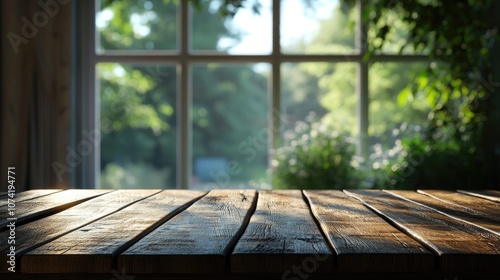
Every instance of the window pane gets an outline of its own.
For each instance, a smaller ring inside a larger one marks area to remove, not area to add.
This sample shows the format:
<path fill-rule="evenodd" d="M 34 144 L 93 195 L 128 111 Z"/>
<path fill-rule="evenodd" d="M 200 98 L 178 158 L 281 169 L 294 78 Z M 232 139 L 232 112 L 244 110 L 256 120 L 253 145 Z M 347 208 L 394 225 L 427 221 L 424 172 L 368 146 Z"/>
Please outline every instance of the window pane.
<path fill-rule="evenodd" d="M 390 32 L 387 33 L 386 38 L 380 50 L 377 50 L 376 53 L 391 54 L 425 54 L 429 51 L 420 47 L 416 49 L 414 45 L 409 42 L 408 38 L 412 28 L 407 24 L 401 20 L 401 15 L 399 15 L 397 11 L 389 11 L 386 15 L 380 22 L 376 23 L 370 22 L 368 30 L 367 38 L 374 46 L 379 47 L 382 41 L 377 35 L 377 31 L 383 30 L 386 25 L 391 27 Z"/>
<path fill-rule="evenodd" d="M 235 65 L 209 64 L 193 66 L 192 71 L 193 78 L 192 90 L 193 94 L 192 117 L 193 142 L 192 151 L 193 174 L 191 188 L 200 189 L 227 188 L 252 188 L 261 187 L 267 184 L 268 140 L 269 136 L 268 125 L 268 86 L 269 66 L 265 64 L 249 65 Z"/>
<path fill-rule="evenodd" d="M 101 149 L 101 171 L 100 184 L 101 188 L 175 188 L 176 180 L 176 74 L 174 66 L 158 65 L 137 65 L 110 63 L 99 63 L 97 67 L 98 80 L 100 87 L 100 116 L 102 136 Z"/>
<path fill-rule="evenodd" d="M 429 63 L 375 63 L 370 67 L 369 80 L 370 103 L 369 110 L 369 130 L 370 144 L 373 145 L 380 143 L 384 147 L 392 147 L 394 141 L 415 130 L 419 131 L 423 130 L 428 122 L 427 118 L 430 108 L 426 98 L 422 94 L 412 95 L 406 88 L 413 83 L 417 75 L 427 67 Z"/>
<path fill-rule="evenodd" d="M 358 99 L 356 93 L 356 63 L 287 63 L 282 65 L 282 94 L 281 101 L 284 120 L 281 127 L 285 130 L 294 130 L 298 121 L 305 121 L 308 115 L 312 112 L 319 121 L 336 129 L 345 131 L 353 135 L 357 135 L 357 122 L 356 111 Z"/>
<path fill-rule="evenodd" d="M 258 1 L 243 1 L 243 7 L 239 9 L 234 17 L 228 17 L 224 19 L 218 14 L 218 10 L 223 1 L 203 1 L 199 8 L 191 7 L 192 30 L 191 45 L 193 51 L 214 51 L 222 53 L 237 54 L 267 54 L 271 53 L 272 47 L 272 7 L 271 0 L 260 0 Z M 260 13 L 256 13 L 252 8 L 258 7 Z"/>
<path fill-rule="evenodd" d="M 280 28 L 281 35 L 280 42 L 283 53 L 329 54 L 341 53 L 339 54 L 352 53 L 355 51 L 355 28 L 356 17 L 353 7 L 342 6 L 339 1 L 323 0 L 315 1 L 293 0 L 281 0 L 281 19 Z"/>
<path fill-rule="evenodd" d="M 96 48 L 98 53 L 110 50 L 177 50 L 178 22 L 178 6 L 177 1 L 147 0 L 123 0 L 121 1 L 99 1 L 99 10 L 96 15 L 96 31 L 98 35 Z"/>

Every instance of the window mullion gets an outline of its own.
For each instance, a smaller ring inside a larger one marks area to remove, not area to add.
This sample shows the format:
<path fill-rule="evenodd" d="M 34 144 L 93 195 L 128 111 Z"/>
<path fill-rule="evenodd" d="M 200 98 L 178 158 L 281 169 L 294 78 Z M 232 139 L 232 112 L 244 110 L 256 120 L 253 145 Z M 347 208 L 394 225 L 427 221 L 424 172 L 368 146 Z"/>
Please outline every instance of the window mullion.
<path fill-rule="evenodd" d="M 177 94 L 178 109 L 177 128 L 177 145 L 178 149 L 177 158 L 177 182 L 178 188 L 188 189 L 190 183 L 191 169 L 190 159 L 191 151 L 191 130 L 189 116 L 191 98 L 190 85 L 189 60 L 189 6 L 188 1 L 180 1 L 180 47 L 179 63 L 177 66 L 178 80 L 179 88 Z"/>
<path fill-rule="evenodd" d="M 280 40 L 280 0 L 273 0 L 273 13 L 272 17 L 273 25 L 273 32 L 271 61 L 272 65 L 272 74 L 270 86 L 271 88 L 269 120 L 270 124 L 269 126 L 272 132 L 269 136 L 269 146 L 276 150 L 279 146 L 280 142 L 281 118 L 280 120 L 281 110 L 281 74 L 280 70 L 282 59 L 281 55 Z"/>
<path fill-rule="evenodd" d="M 97 59 L 96 60 L 98 34 L 95 27 L 95 21 L 96 13 L 99 8 L 98 1 L 95 1 L 89 1 L 89 8 L 90 12 L 88 16 L 89 26 L 90 31 L 88 37 L 90 48 L 83 54 L 82 61 L 88 60 L 86 75 L 83 75 L 84 88 L 83 93 L 86 89 L 92 94 L 83 94 L 82 98 L 83 108 L 88 108 L 84 114 L 82 127 L 82 131 L 78 136 L 83 140 L 83 129 L 89 132 L 94 131 L 99 131 L 99 138 L 95 140 L 93 152 L 87 157 L 83 158 L 81 182 L 83 188 L 100 188 L 100 169 L 101 147 L 100 142 L 102 138 L 102 133 L 100 125 L 100 87 L 96 73 Z"/>
<path fill-rule="evenodd" d="M 367 61 L 359 60 L 357 81 L 358 80 L 357 90 L 358 100 L 357 112 L 359 133 L 358 136 L 358 143 L 357 154 L 367 159 L 368 151 L 368 137 L 369 115 L 368 71 L 369 66 Z M 367 50 L 367 26 L 363 21 L 363 12 L 364 8 L 363 1 L 359 0 L 357 2 L 358 20 L 356 42 L 361 59 L 365 54 Z"/>

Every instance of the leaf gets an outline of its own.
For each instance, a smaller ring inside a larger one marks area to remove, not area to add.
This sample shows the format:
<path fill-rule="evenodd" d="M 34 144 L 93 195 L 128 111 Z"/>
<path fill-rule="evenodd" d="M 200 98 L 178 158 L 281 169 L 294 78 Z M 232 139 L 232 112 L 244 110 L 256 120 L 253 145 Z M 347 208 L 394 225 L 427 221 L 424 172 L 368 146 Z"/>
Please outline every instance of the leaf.
<path fill-rule="evenodd" d="M 398 95 L 397 100 L 398 105 L 402 107 L 403 106 L 407 103 L 408 100 L 410 95 L 411 95 L 411 91 L 409 87 L 405 87 Z"/>

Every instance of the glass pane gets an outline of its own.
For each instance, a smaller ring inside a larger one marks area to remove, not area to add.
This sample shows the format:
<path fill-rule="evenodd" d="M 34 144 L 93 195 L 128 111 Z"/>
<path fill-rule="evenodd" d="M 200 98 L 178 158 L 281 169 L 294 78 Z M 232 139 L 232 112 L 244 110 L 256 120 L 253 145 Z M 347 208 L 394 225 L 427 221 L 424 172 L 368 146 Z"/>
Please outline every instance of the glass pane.
<path fill-rule="evenodd" d="M 370 143 L 372 146 L 379 143 L 385 148 L 389 148 L 393 146 L 396 140 L 424 130 L 428 122 L 427 118 L 430 111 L 430 107 L 426 98 L 423 94 L 412 95 L 410 91 L 405 88 L 413 84 L 416 77 L 419 73 L 427 68 L 428 64 L 423 62 L 415 63 L 375 63 L 370 67 L 369 78 L 369 91 L 370 95 L 369 116 L 370 125 L 369 130 Z"/>
<path fill-rule="evenodd" d="M 386 38 L 380 50 L 378 50 L 374 53 L 393 54 L 424 54 L 428 53 L 428 50 L 420 48 L 422 47 L 417 48 L 409 42 L 408 38 L 412 28 L 407 24 L 401 20 L 401 16 L 395 10 L 387 13 L 385 17 L 380 22 L 376 24 L 372 22 L 369 23 L 367 38 L 374 46 L 378 47 L 382 42 L 381 38 L 377 38 L 377 32 L 383 29 L 387 25 L 391 27 L 390 32 L 387 33 Z"/>
<path fill-rule="evenodd" d="M 273 188 L 314 189 L 351 188 L 356 185 L 356 180 L 354 166 L 354 157 L 356 149 L 356 119 L 357 98 L 355 85 L 356 63 L 291 63 L 282 65 L 282 126 L 285 130 L 282 135 L 281 146 L 272 152 Z"/>
<path fill-rule="evenodd" d="M 308 115 L 314 114 L 314 119 L 324 124 L 329 125 L 338 130 L 345 131 L 352 135 L 357 135 L 357 121 L 356 112 L 357 108 L 356 81 L 356 63 L 319 63 L 309 62 L 307 63 L 287 63 L 282 65 L 282 88 L 281 98 L 283 118 L 282 127 L 285 131 L 295 129 L 298 122 L 306 121 Z"/>
<path fill-rule="evenodd" d="M 233 54 L 271 54 L 272 46 L 272 0 L 257 0 L 255 1 L 243 1 L 243 7 L 239 9 L 235 16 L 223 18 L 217 13 L 222 1 L 202 1 L 199 8 L 191 7 L 192 32 L 191 45 L 193 51 L 208 51 Z M 254 7 L 258 8 L 258 13 L 254 12 Z"/>
<path fill-rule="evenodd" d="M 101 63 L 96 66 L 100 91 L 100 117 L 102 134 L 101 151 L 101 165 L 100 188 L 173 188 L 176 184 L 176 79 L 175 66 L 159 65 L 137 65 L 110 63 Z"/>
<path fill-rule="evenodd" d="M 98 35 L 96 48 L 98 53 L 110 50 L 177 50 L 178 24 L 178 1 L 150 0 L 137 0 L 105 1 L 103 0 L 98 3 L 99 10 L 96 15 L 96 31 Z"/>
<path fill-rule="evenodd" d="M 354 12 L 354 8 L 347 6 L 347 4 L 340 4 L 339 1 L 323 0 L 314 1 L 294 0 L 281 0 L 281 22 L 280 29 L 281 35 L 280 42 L 283 53 L 329 54 L 338 54 L 353 53 L 355 50 L 355 28 L 356 16 Z"/>
<path fill-rule="evenodd" d="M 270 133 L 268 129 L 268 87 L 269 65 L 265 64 L 249 65 L 235 65 L 210 64 L 193 66 L 192 71 L 193 79 L 192 90 L 193 94 L 192 117 L 193 142 L 192 155 L 193 172 L 191 188 L 198 189 L 233 188 L 261 188 L 267 186 L 268 139 Z"/>

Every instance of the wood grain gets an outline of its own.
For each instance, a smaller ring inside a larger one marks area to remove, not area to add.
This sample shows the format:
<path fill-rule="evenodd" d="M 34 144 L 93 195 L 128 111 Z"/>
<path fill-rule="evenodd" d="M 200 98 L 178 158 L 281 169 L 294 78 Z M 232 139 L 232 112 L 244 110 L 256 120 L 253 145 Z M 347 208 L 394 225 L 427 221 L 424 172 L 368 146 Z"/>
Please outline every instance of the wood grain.
<path fill-rule="evenodd" d="M 458 190 L 457 192 L 469 195 L 474 196 L 493 201 L 498 202 L 500 202 L 500 191 L 492 190 Z"/>
<path fill-rule="evenodd" d="M 448 216 L 468 222 L 476 226 L 484 228 L 491 231 L 496 234 L 500 235 L 500 204 L 482 199 L 453 192 L 447 191 L 440 191 L 428 190 L 416 192 L 391 190 L 387 192 L 431 208 Z M 493 204 L 488 206 L 487 203 Z M 446 200 L 442 198 L 448 198 Z"/>
<path fill-rule="evenodd" d="M 110 190 L 93 190 L 74 189 L 70 190 L 67 190 L 28 200 L 16 203 L 15 212 L 15 216 L 10 216 L 8 210 L 8 205 L 4 205 L 0 207 L 0 231 L 7 230 L 6 225 L 10 222 L 6 218 L 16 218 L 16 225 L 20 225 L 66 209 L 100 195 L 110 192 Z"/>
<path fill-rule="evenodd" d="M 16 194 L 13 198 L 16 204 L 20 202 L 36 198 L 63 191 L 62 189 L 39 189 L 35 190 L 30 190 L 21 192 Z M 7 195 L 6 198 L 1 200 L 0 203 L 0 207 L 4 206 L 8 204 Z"/>
<path fill-rule="evenodd" d="M 166 190 L 131 205 L 117 212 L 63 236 L 32 251 L 25 254 L 22 260 L 22 271 L 32 273 L 102 273 L 111 272 L 114 268 L 115 257 L 131 245 L 149 233 L 157 227 L 186 208 L 207 192 L 200 191 L 174 190 Z"/>
<path fill-rule="evenodd" d="M 44 218 L 37 220 L 25 225 L 17 226 L 15 230 L 16 236 L 15 252 L 17 258 L 21 257 L 22 264 L 22 256 L 27 252 L 34 249 L 63 235 L 86 225 L 121 209 L 144 198 L 159 192 L 159 190 L 118 190 L 97 197 L 68 209 Z M 6 272 L 7 266 L 7 254 L 10 250 L 10 245 L 6 241 L 0 244 L 0 272 Z M 9 232 L 5 231 L 0 234 L 0 240 L 8 240 Z M 102 193 L 98 190 L 93 190 L 95 194 Z M 19 260 L 17 265 L 20 265 Z"/>
<path fill-rule="evenodd" d="M 500 272 L 500 236 L 483 229 L 441 214 L 427 207 L 412 203 L 385 192 L 379 191 L 353 190 L 345 192 L 360 200 L 372 209 L 388 220 L 401 230 L 412 236 L 438 255 L 439 270 L 446 272 Z"/>
<path fill-rule="evenodd" d="M 214 190 L 179 214 L 159 227 L 136 243 L 118 257 L 118 267 L 123 268 L 131 273 L 211 273 L 224 271 L 226 257 L 242 233 L 249 219 L 255 204 L 256 192 L 252 190 Z"/>
<path fill-rule="evenodd" d="M 319 222 L 324 232 L 337 255 L 337 267 L 339 271 L 375 272 L 380 271 L 391 272 L 432 271 L 434 267 L 434 255 L 417 242 L 385 221 L 357 200 L 339 191 L 333 190 L 329 191 L 304 191 L 315 217 Z"/>
<path fill-rule="evenodd" d="M 496 217 L 500 215 L 500 204 L 488 200 L 451 191 L 437 190 L 418 190 L 418 192 L 446 202 L 459 205 L 482 213 L 489 216 L 492 214 Z"/>
<path fill-rule="evenodd" d="M 260 191 L 256 209 L 243 235 L 237 244 L 231 256 L 231 270 L 235 272 L 285 272 L 295 266 L 305 266 L 313 272 L 333 271 L 334 260 L 329 248 L 314 220 L 300 190 L 291 190 L 289 191 Z"/>

